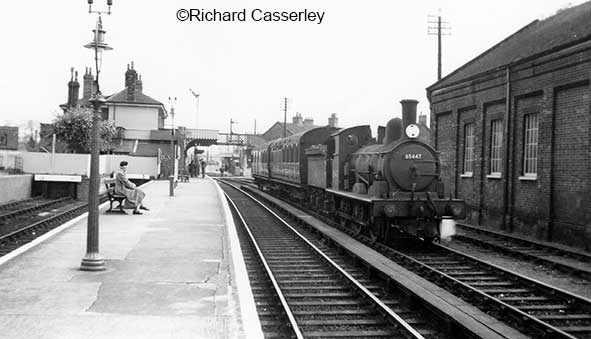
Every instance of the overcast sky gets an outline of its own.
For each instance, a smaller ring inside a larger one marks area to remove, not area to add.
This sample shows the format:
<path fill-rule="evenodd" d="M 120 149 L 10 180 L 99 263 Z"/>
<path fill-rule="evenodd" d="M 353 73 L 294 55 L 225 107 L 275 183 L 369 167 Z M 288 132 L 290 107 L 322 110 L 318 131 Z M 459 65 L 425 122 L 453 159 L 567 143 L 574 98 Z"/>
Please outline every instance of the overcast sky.
<path fill-rule="evenodd" d="M 234 132 L 253 132 L 255 118 L 258 132 L 262 132 L 284 117 L 280 109 L 280 97 L 290 97 L 289 121 L 295 112 L 314 119 L 316 125 L 325 125 L 330 114 L 338 113 L 340 127 L 360 124 L 383 125 L 392 117 L 400 115 L 400 99 L 411 98 L 419 100 L 419 111 L 429 113 L 425 89 L 437 80 L 437 37 L 427 35 L 428 14 L 437 14 L 440 7 L 443 19 L 451 24 L 451 36 L 443 36 L 443 72 L 444 76 L 533 20 L 551 15 L 559 9 L 582 1 L 547 0 L 449 1 L 289 1 L 185 0 L 167 1 L 137 0 L 114 0 L 113 15 L 102 17 L 107 41 L 115 50 L 105 53 L 100 81 L 103 94 L 108 95 L 123 90 L 126 65 L 132 61 L 143 80 L 144 93 L 168 105 L 168 97 L 177 97 L 175 123 L 191 127 L 208 128 L 228 132 L 231 118 L 239 123 L 233 126 Z M 0 12 L 0 33 L 3 45 L 0 66 L 0 121 L 37 120 L 48 123 L 60 110 L 58 105 L 67 101 L 67 84 L 72 66 L 82 75 L 85 67 L 93 65 L 91 51 L 82 47 L 91 41 L 96 16 L 88 14 L 86 0 L 68 1 L 7 1 Z M 270 11 L 324 11 L 323 23 L 311 22 L 182 22 L 176 19 L 177 10 L 185 8 L 234 11 L 260 9 Z M 195 100 L 188 88 L 201 94 L 198 114 Z M 104 7 L 107 0 L 95 0 L 95 8 Z"/>

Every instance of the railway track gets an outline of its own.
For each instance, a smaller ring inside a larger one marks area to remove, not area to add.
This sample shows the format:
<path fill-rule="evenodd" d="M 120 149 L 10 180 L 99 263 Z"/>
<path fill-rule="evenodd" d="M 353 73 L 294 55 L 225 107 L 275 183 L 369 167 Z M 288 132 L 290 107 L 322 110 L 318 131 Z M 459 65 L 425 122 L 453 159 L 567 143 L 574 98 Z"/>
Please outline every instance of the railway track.
<path fill-rule="evenodd" d="M 68 198 L 64 198 L 48 200 L 47 201 L 40 199 L 29 199 L 19 202 L 17 202 L 8 207 L 4 207 L 0 213 L 0 225 L 5 224 L 11 219 L 21 216 L 27 217 L 41 210 L 46 210 L 51 208 L 55 206 L 61 205 L 70 200 L 69 196 Z"/>
<path fill-rule="evenodd" d="M 43 217 L 33 218 L 29 218 L 23 222 L 7 225 L 0 228 L 0 257 L 5 255 L 30 242 L 67 221 L 87 211 L 87 203 L 75 202 L 63 207 L 63 205 L 71 200 L 65 198 L 54 201 L 57 205 L 61 204 L 60 208 L 49 215 Z M 103 202 L 106 201 L 106 196 L 102 196 L 99 201 Z M 33 208 L 32 211 L 38 211 L 40 208 Z"/>
<path fill-rule="evenodd" d="M 416 244 L 412 246 L 406 245 L 393 249 L 382 244 L 375 245 L 382 252 L 406 268 L 445 288 L 474 305 L 525 333 L 537 338 L 591 338 L 591 301 L 526 277 L 442 246 L 434 244 Z"/>
<path fill-rule="evenodd" d="M 227 184 L 221 185 L 234 206 L 244 214 L 235 211 L 234 219 L 249 225 L 258 245 L 242 246 L 256 304 L 266 337 L 287 338 L 285 325 L 292 314 L 291 328 L 299 327 L 303 337 L 328 337 L 361 338 L 383 337 L 394 338 L 418 337 L 431 338 L 468 338 L 473 336 L 448 315 L 435 314 L 428 306 L 415 302 L 405 292 L 398 290 L 380 278 L 370 277 L 366 268 L 353 265 L 355 258 L 329 246 L 301 227 L 297 227 L 297 232 L 285 230 L 288 226 L 286 222 L 277 220 L 273 214 Z M 287 312 L 278 310 L 280 295 L 285 299 Z M 411 325 L 419 335 L 414 336 L 409 333 L 405 323 Z M 248 232 L 243 230 L 238 232 L 243 244 Z M 262 271 L 260 261 L 270 272 Z M 312 240 L 298 240 L 303 235 Z M 257 253 L 263 255 L 262 260 Z"/>
<path fill-rule="evenodd" d="M 253 203 L 253 199 L 223 183 L 223 188 L 235 209 L 246 213 L 241 213 L 241 220 L 246 227 L 261 262 L 266 269 L 265 272 L 274 288 L 274 292 L 282 305 L 282 314 L 289 319 L 290 327 L 293 333 L 289 336 L 296 338 L 330 337 L 355 338 L 424 338 L 404 321 L 357 280 L 315 246 L 292 229 L 278 217 L 260 205 Z M 255 275 L 253 290 L 256 298 L 267 296 L 265 287 L 256 285 L 258 280 Z"/>
<path fill-rule="evenodd" d="M 476 306 L 485 312 L 526 334 L 536 338 L 591 338 L 591 300 L 589 300 L 493 265 L 445 247 L 434 244 L 427 246 L 422 242 L 396 247 L 375 242 L 360 234 L 357 239 L 372 247 L 395 262 L 454 294 L 464 300 Z M 353 235 L 352 231 L 328 220 L 323 221 L 344 232 Z M 322 216 L 316 215 L 320 220 Z M 257 192 L 251 188 L 252 192 Z"/>
<path fill-rule="evenodd" d="M 1 204 L 0 205 L 0 211 L 4 211 L 10 209 L 18 208 L 20 206 L 25 206 L 32 203 L 39 201 L 44 198 L 40 196 L 36 196 L 28 199 L 13 201 Z"/>
<path fill-rule="evenodd" d="M 458 234 L 454 235 L 454 241 L 458 240 L 472 244 L 480 247 L 487 248 L 515 257 L 540 264 L 550 268 L 556 269 L 568 274 L 591 280 L 591 255 L 581 252 L 577 252 L 549 244 L 529 240 L 469 225 L 457 223 Z"/>

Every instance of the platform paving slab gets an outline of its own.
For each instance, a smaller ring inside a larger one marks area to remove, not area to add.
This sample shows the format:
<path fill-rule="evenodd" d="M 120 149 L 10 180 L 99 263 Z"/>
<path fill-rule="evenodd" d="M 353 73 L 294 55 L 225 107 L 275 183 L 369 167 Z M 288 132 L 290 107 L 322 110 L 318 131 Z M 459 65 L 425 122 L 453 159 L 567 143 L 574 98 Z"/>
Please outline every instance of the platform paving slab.
<path fill-rule="evenodd" d="M 212 180 L 205 178 L 179 184 L 174 197 L 168 197 L 168 181 L 155 181 L 142 188 L 147 194 L 145 202 L 151 209 L 142 215 L 100 214 L 100 252 L 105 260 L 106 270 L 101 272 L 85 272 L 78 270 L 86 247 L 86 219 L 80 220 L 67 229 L 0 266 L 0 338 L 247 338 L 243 323 L 233 261 L 229 258 L 236 250 L 230 249 L 223 203 L 216 186 Z"/>

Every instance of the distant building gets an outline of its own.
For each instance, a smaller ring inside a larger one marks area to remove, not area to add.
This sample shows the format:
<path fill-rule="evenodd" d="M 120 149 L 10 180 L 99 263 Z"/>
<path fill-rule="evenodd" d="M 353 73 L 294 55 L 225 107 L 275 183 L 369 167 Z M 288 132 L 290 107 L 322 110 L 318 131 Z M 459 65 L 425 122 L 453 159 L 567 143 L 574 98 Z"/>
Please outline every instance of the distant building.
<path fill-rule="evenodd" d="M 320 127 L 320 126 L 314 125 L 314 120 L 310 118 L 306 118 L 304 119 L 300 113 L 296 113 L 296 115 L 292 117 L 292 122 L 285 125 L 286 126 L 285 131 L 287 136 L 303 132 L 313 128 Z M 284 124 L 281 122 L 277 122 L 261 135 L 259 135 L 267 141 L 274 140 L 283 137 L 284 133 Z M 338 117 L 334 112 L 328 120 L 328 125 L 333 127 L 337 127 L 338 123 Z"/>
<path fill-rule="evenodd" d="M 17 150 L 19 145 L 18 134 L 19 130 L 18 127 L 0 126 L 0 150 Z"/>
<path fill-rule="evenodd" d="M 143 93 L 143 84 L 142 79 L 135 69 L 132 61 L 125 73 L 125 88 L 117 93 L 105 96 L 106 101 L 101 113 L 102 118 L 113 123 L 118 131 L 112 142 L 112 152 L 118 154 L 128 154 L 136 156 L 159 156 L 161 160 L 161 173 L 165 175 L 172 173 L 171 164 L 171 129 L 164 129 L 164 122 L 168 115 L 163 103 Z M 59 106 L 65 111 L 77 107 L 89 107 L 89 100 L 96 91 L 95 79 L 90 68 L 86 68 L 83 78 L 83 96 L 79 99 L 79 90 L 78 73 L 71 69 L 71 78 L 68 84 L 68 102 Z M 45 127 L 45 135 L 49 134 L 49 128 Z M 182 152 L 177 151 L 176 158 Z M 176 136 L 174 144 L 178 144 Z M 47 139 L 43 144 L 48 145 Z"/>
<path fill-rule="evenodd" d="M 418 139 L 419 140 L 425 143 L 430 144 L 432 143 L 431 138 L 431 131 L 429 127 L 427 125 L 427 116 L 421 113 L 418 117 L 419 134 Z"/>
<path fill-rule="evenodd" d="M 466 201 L 469 221 L 486 227 L 518 232 L 550 241 L 591 249 L 591 175 L 591 24 L 591 1 L 577 6 L 561 10 L 548 18 L 534 21 L 489 49 L 428 88 L 427 93 L 432 110 L 431 125 L 434 130 L 432 140 L 442 156 L 442 178 L 450 192 Z"/>

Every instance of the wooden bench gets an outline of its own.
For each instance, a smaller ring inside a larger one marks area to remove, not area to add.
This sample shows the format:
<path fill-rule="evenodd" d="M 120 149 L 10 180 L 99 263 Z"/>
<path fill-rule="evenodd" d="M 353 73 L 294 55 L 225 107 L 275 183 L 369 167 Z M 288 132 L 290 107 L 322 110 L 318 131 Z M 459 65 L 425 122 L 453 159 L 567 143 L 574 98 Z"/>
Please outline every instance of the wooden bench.
<path fill-rule="evenodd" d="M 179 180 L 182 182 L 189 182 L 189 175 L 185 172 L 181 172 L 183 173 L 179 173 Z"/>
<path fill-rule="evenodd" d="M 110 204 L 110 208 L 105 212 L 120 213 L 126 213 L 123 209 L 123 203 L 127 197 L 115 193 L 115 188 L 116 178 L 105 178 L 104 182 L 107 192 L 108 197 Z M 117 201 L 120 204 L 116 207 L 120 210 L 114 212 L 113 207 L 113 202 Z"/>

